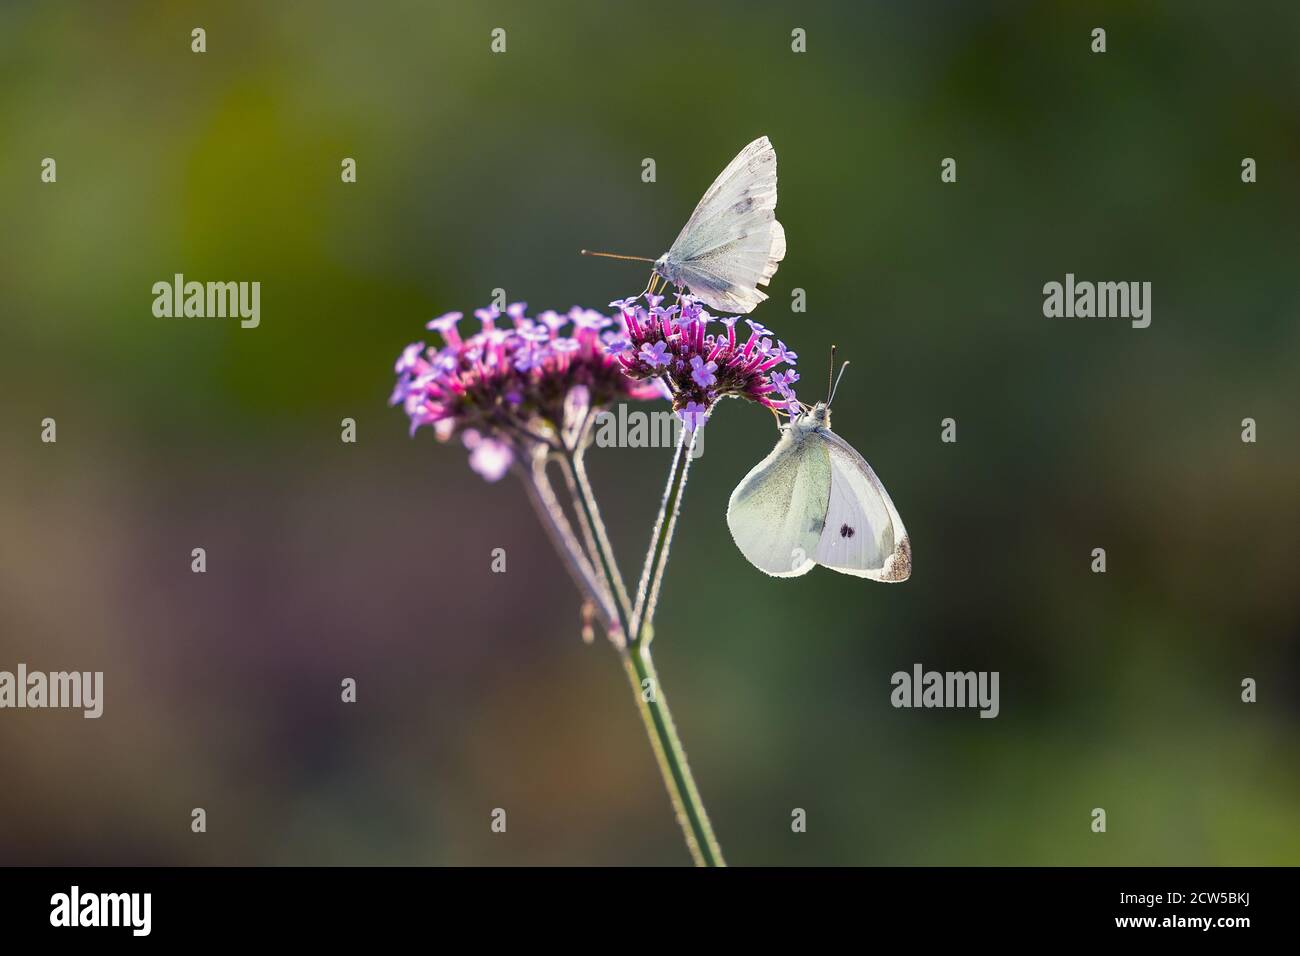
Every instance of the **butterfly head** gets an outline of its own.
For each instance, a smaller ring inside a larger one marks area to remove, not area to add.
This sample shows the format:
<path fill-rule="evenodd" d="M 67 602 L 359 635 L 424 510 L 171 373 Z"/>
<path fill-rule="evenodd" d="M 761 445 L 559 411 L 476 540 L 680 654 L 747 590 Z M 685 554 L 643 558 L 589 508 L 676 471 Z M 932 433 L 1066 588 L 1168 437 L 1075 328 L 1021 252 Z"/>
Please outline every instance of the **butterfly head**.
<path fill-rule="evenodd" d="M 805 406 L 804 412 L 796 419 L 794 424 L 803 431 L 812 431 L 824 428 L 830 428 L 830 408 L 825 402 L 820 402 L 810 407 Z"/>
<path fill-rule="evenodd" d="M 804 410 L 795 423 L 805 431 L 821 429 L 830 429 L 830 415 L 831 407 L 839 382 L 839 378 L 834 378 L 834 368 L 836 347 L 832 345 L 830 370 L 833 381 L 828 380 L 828 396 L 826 401 L 817 403 L 811 407 L 804 405 Z M 846 360 L 840 370 L 840 379 L 848 364 Z"/>

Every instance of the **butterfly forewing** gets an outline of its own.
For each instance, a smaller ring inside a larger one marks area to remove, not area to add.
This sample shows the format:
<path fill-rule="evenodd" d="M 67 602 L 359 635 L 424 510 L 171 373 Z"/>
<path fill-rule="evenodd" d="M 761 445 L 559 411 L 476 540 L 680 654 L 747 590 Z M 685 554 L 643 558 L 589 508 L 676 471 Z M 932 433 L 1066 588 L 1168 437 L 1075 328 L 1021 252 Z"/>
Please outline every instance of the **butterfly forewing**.
<path fill-rule="evenodd" d="M 771 194 L 769 209 L 775 208 L 777 173 L 775 150 L 767 137 L 762 136 L 746 146 L 718 176 L 700 200 L 672 246 L 672 250 L 687 251 L 696 243 L 687 243 L 687 239 L 698 226 L 706 223 L 747 194 Z"/>
<path fill-rule="evenodd" d="M 910 573 L 910 551 L 905 530 L 888 494 L 867 462 L 846 442 L 827 429 L 817 434 L 825 441 L 829 454 L 831 475 L 829 500 L 824 529 L 814 556 L 817 563 L 837 571 L 878 581 L 894 582 L 906 579 Z"/>
<path fill-rule="evenodd" d="M 729 312 L 749 312 L 768 296 L 755 287 L 767 284 L 786 252 L 785 233 L 774 212 L 777 200 L 777 168 L 775 152 L 766 136 L 760 138 L 743 149 L 708 189 L 666 255 L 663 272 L 672 283 L 685 286 L 712 308 Z"/>

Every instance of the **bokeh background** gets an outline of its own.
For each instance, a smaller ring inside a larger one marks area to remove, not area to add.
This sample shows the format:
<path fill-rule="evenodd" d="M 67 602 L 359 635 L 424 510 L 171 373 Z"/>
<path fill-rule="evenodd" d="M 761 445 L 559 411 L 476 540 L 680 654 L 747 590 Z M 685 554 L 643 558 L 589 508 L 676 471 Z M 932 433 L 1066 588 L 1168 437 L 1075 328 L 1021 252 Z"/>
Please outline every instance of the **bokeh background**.
<path fill-rule="evenodd" d="M 105 670 L 105 713 L 0 711 L 0 863 L 681 864 L 688 861 L 615 653 L 579 641 L 577 598 L 517 486 L 479 480 L 458 448 L 407 436 L 404 416 L 386 406 L 394 358 L 434 314 L 483 305 L 497 286 L 536 309 L 603 304 L 643 288 L 641 267 L 578 258 L 582 246 L 655 256 L 666 248 L 707 184 L 744 143 L 766 132 L 777 147 L 789 253 L 756 315 L 803 355 L 805 399 L 817 398 L 830 343 L 853 361 L 837 401 L 836 428 L 875 465 L 911 531 L 916 572 L 890 587 L 821 571 L 788 582 L 763 578 L 734 549 L 723 519 L 728 492 L 775 439 L 770 415 L 736 402 L 721 407 L 693 473 L 658 621 L 657 662 L 722 844 L 732 864 L 1283 864 L 1300 862 L 1298 309 L 1300 10 L 1293 4 L 678 3 L 8 3 L 0 7 L 0 668 Z M 638 569 L 670 451 L 594 451 L 591 466 L 628 577 Z M 889 674 L 912 666 L 1001 672 L 1001 716 L 891 709 Z M 1153 324 L 1043 318 L 1041 286 L 1069 271 L 1083 279 L 1152 281 Z M 262 323 L 153 318 L 151 285 L 178 272 L 195 279 L 261 281 Z M 489 573 L 491 548 L 507 548 L 508 574 Z M 340 443 L 340 418 L 357 419 L 359 443 Z M 190 833 L 190 808 L 207 809 L 208 834 Z M 1092 27 L 1108 29 L 1108 53 L 1089 52 Z M 489 832 L 492 808 L 508 809 L 508 834 Z M 343 156 L 358 159 L 358 183 L 339 182 Z M 939 183 L 945 156 L 958 159 L 958 184 Z M 43 157 L 57 158 L 58 184 L 38 180 Z M 507 54 L 488 52 L 493 27 L 507 29 Z M 1243 156 L 1258 160 L 1258 184 L 1240 182 Z M 1108 573 L 1089 572 L 1092 548 L 1107 548 Z M 958 443 L 939 442 L 943 417 L 958 420 Z M 1259 703 L 1239 701 L 1245 676 L 1259 681 Z M 189 52 L 193 27 L 207 29 L 207 54 Z M 355 706 L 338 700 L 346 676 L 360 684 Z M 39 441 L 44 417 L 57 419 L 57 445 Z M 195 546 L 207 548 L 208 573 L 190 573 Z M 1258 420 L 1258 443 L 1239 440 L 1245 416 Z M 807 833 L 790 832 L 793 807 L 808 811 Z M 1110 830 L 1090 833 L 1090 810 L 1101 806 Z M 808 53 L 790 52 L 793 28 L 807 30 Z M 790 312 L 793 288 L 807 290 L 808 313 Z M 656 159 L 658 182 L 641 182 L 642 158 Z"/>

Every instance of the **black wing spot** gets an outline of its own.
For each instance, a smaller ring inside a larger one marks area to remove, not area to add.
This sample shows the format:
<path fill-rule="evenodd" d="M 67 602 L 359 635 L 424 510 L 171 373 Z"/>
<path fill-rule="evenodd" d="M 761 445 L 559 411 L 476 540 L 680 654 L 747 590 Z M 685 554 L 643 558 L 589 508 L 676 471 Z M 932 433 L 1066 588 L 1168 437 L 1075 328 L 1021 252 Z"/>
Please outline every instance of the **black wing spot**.
<path fill-rule="evenodd" d="M 840 529 L 840 534 L 842 538 L 849 538 L 853 537 L 855 533 L 855 529 L 847 524 L 843 524 Z"/>

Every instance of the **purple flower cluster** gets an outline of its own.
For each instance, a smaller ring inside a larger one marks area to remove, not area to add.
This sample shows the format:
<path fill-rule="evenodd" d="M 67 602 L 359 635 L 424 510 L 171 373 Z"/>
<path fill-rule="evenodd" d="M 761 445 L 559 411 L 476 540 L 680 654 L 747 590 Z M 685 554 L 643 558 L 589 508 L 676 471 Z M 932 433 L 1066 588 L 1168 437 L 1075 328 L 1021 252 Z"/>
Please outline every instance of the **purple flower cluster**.
<path fill-rule="evenodd" d="M 793 387 L 800 377 L 794 366 L 798 356 L 756 320 L 745 319 L 749 334 L 743 339 L 737 336 L 738 317 L 716 317 L 707 312 L 691 294 L 676 293 L 675 304 L 665 307 L 663 296 L 649 294 L 610 303 L 621 311 L 626 334 L 612 337 L 607 346 L 630 378 L 639 381 L 662 379 L 672 395 L 674 408 L 690 428 L 696 427 L 719 398 L 740 397 L 783 412 L 797 414 L 800 409 Z M 716 331 L 709 331 L 712 324 L 718 323 Z"/>
<path fill-rule="evenodd" d="M 459 327 L 464 314 L 452 311 L 429 322 L 427 328 L 441 333 L 442 347 L 416 342 L 405 349 L 396 363 L 397 382 L 389 404 L 401 404 L 410 420 L 412 434 L 423 425 L 432 426 L 438 438 L 445 441 L 458 433 L 470 453 L 470 466 L 490 481 L 498 480 L 508 468 L 520 443 L 533 440 L 540 434 L 558 435 L 565 426 L 566 403 L 580 396 L 585 407 L 598 408 L 620 399 L 649 399 L 665 397 L 657 383 L 630 379 L 610 348 L 614 341 L 627 340 L 628 330 L 623 320 L 576 306 L 563 315 L 547 310 L 530 319 L 524 303 L 513 303 L 503 313 L 495 306 L 475 310 L 481 329 L 464 337 Z"/>

